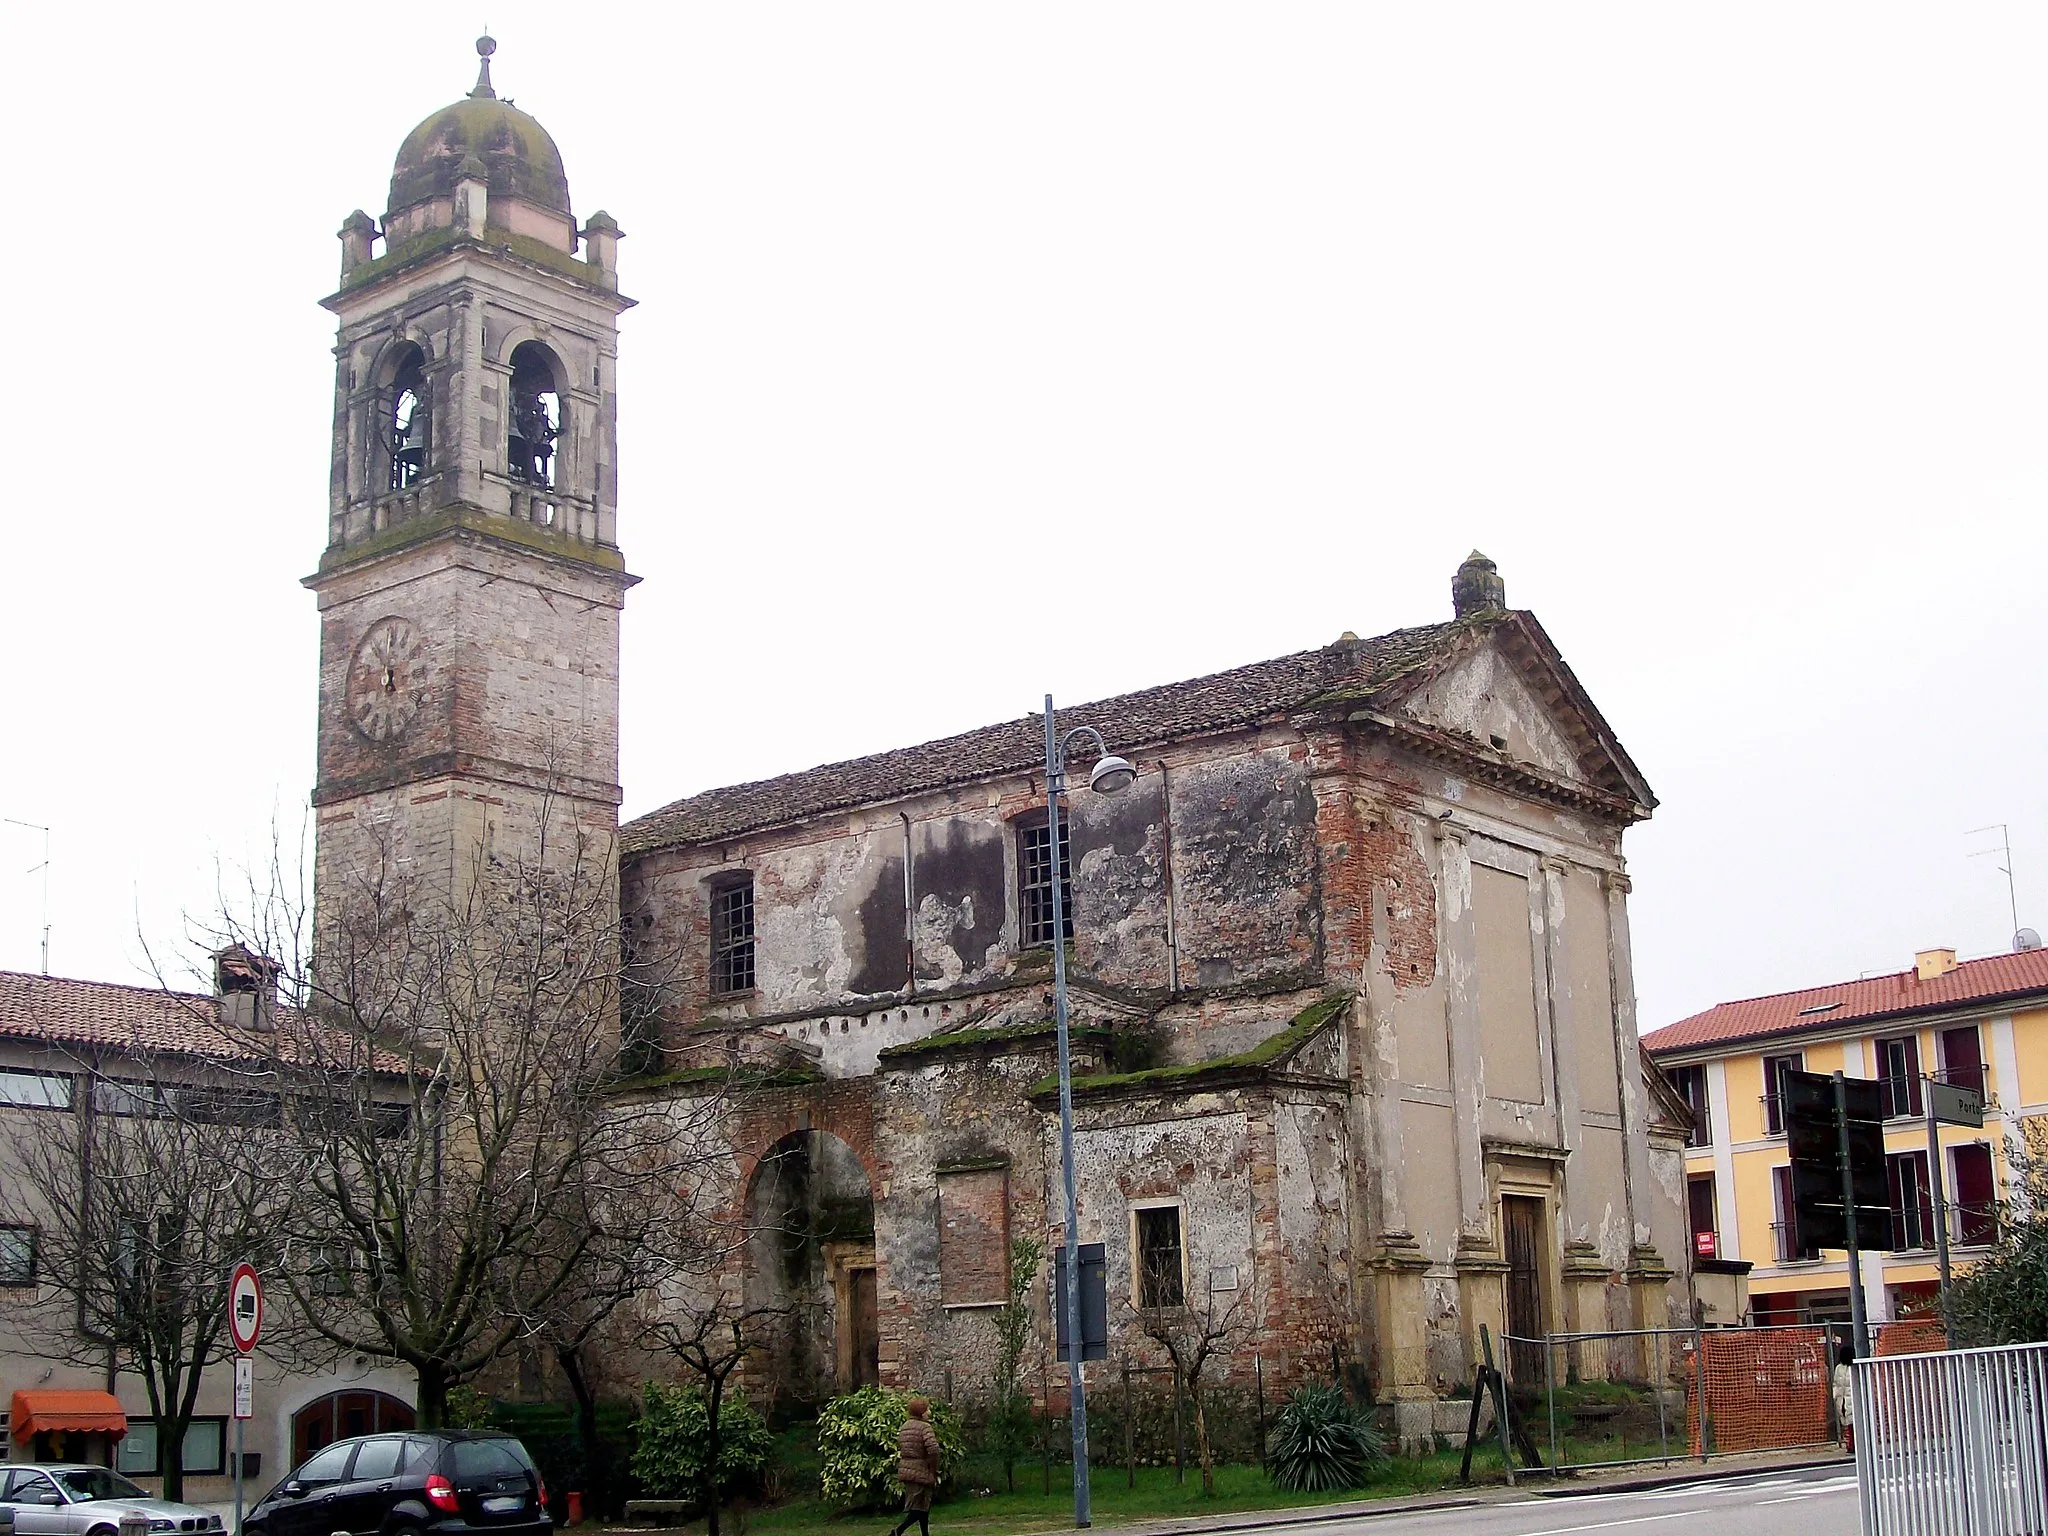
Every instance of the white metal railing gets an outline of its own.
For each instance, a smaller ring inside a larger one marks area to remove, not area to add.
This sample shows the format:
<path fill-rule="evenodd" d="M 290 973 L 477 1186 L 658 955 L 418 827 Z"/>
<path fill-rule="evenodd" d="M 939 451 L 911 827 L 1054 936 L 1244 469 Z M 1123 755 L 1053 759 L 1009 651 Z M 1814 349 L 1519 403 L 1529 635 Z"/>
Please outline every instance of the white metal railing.
<path fill-rule="evenodd" d="M 1896 1356 L 1855 1362 L 1853 1423 L 1864 1536 L 2040 1536 L 2048 1531 L 2048 1343 L 2008 1347 Z"/>

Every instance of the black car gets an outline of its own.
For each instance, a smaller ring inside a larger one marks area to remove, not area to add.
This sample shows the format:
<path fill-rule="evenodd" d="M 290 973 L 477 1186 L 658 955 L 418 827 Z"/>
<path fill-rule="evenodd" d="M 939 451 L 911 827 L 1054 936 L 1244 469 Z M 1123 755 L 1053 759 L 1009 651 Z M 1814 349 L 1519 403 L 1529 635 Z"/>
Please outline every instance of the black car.
<path fill-rule="evenodd" d="M 317 1451 L 265 1495 L 242 1521 L 241 1536 L 464 1536 L 552 1536 L 544 1483 L 525 1447 L 513 1436 L 485 1431 L 411 1431 L 339 1440 Z"/>

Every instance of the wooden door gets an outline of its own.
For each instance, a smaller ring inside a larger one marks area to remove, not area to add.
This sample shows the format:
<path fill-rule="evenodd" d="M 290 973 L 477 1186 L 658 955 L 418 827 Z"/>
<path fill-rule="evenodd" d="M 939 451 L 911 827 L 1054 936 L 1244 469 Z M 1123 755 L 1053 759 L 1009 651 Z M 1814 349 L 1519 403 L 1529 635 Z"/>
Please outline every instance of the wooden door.
<path fill-rule="evenodd" d="M 1543 1201 L 1538 1198 L 1508 1195 L 1501 1198 L 1505 1256 L 1509 1268 L 1506 1277 L 1506 1317 L 1508 1333 L 1518 1340 L 1540 1340 L 1546 1332 L 1543 1298 Z M 1534 1387 L 1543 1381 L 1542 1346 L 1516 1342 L 1509 1347 L 1509 1375 L 1517 1384 Z"/>
<path fill-rule="evenodd" d="M 852 1380 L 848 1390 L 879 1382 L 879 1341 L 876 1270 L 868 1268 L 851 1271 L 849 1289 Z"/>

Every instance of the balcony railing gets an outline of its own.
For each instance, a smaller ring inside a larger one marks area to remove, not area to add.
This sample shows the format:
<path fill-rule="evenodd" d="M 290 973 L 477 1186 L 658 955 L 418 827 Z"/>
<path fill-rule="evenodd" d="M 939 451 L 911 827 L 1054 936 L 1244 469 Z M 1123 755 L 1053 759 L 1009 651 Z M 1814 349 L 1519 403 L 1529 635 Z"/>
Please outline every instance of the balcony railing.
<path fill-rule="evenodd" d="M 1772 1223 L 1776 1261 L 1780 1263 L 1801 1263 L 1817 1261 L 1820 1257 L 1820 1252 L 1817 1248 L 1798 1244 L 1796 1236 L 1796 1224 L 1788 1221 Z"/>

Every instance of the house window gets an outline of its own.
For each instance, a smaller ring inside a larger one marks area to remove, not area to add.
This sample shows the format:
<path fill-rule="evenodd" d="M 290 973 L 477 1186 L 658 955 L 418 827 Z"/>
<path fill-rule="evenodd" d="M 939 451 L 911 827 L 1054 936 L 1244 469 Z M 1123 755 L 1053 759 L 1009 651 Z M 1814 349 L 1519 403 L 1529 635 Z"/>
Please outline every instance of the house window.
<path fill-rule="evenodd" d="M 188 1421 L 183 1440 L 183 1471 L 189 1475 L 223 1475 L 227 1470 L 225 1447 L 225 1421 L 220 1418 L 195 1418 Z M 118 1442 L 116 1470 L 128 1476 L 155 1476 L 161 1473 L 160 1422 L 152 1419 L 131 1419 L 125 1436 Z"/>
<path fill-rule="evenodd" d="M 37 1229 L 30 1225 L 0 1226 L 0 1288 L 17 1288 L 33 1286 L 37 1283 Z"/>
<path fill-rule="evenodd" d="M 1134 1212 L 1138 1273 L 1136 1278 L 1140 1309 L 1172 1308 L 1184 1305 L 1183 1251 L 1180 1209 L 1176 1206 L 1141 1208 Z"/>
<path fill-rule="evenodd" d="M 1986 1097 L 1981 1043 L 1978 1026 L 1971 1024 L 1941 1030 L 1939 1036 L 1939 1046 L 1942 1080 L 1948 1084 L 1973 1091 L 1981 1098 Z"/>
<path fill-rule="evenodd" d="M 45 1109 L 69 1109 L 73 1101 L 72 1078 L 63 1075 L 9 1070 L 0 1072 L 0 1106 Z"/>
<path fill-rule="evenodd" d="M 1954 1202 L 1952 1211 L 1955 1239 L 1959 1244 L 1976 1246 L 1995 1242 L 1997 1232 L 1997 1211 L 1991 1149 L 1985 1142 L 1954 1146 L 1950 1152 L 1953 1175 Z"/>
<path fill-rule="evenodd" d="M 1891 1247 L 1893 1251 L 1920 1250 L 1934 1247 L 1932 1200 L 1926 1152 L 1916 1151 L 1887 1155 L 1886 1167 L 1891 1217 Z"/>
<path fill-rule="evenodd" d="M 1799 1052 L 1786 1055 L 1766 1056 L 1762 1061 L 1764 1086 L 1763 1103 L 1766 1134 L 1774 1136 L 1783 1135 L 1785 1130 L 1784 1091 L 1786 1073 L 1803 1070 L 1803 1057 Z"/>
<path fill-rule="evenodd" d="M 748 991 L 755 987 L 755 925 L 753 884 L 751 878 L 714 890 L 711 903 L 712 959 L 711 991 L 716 995 Z"/>
<path fill-rule="evenodd" d="M 1772 1169 L 1774 1201 L 1776 1218 L 1773 1223 L 1776 1256 L 1779 1263 L 1811 1261 L 1819 1257 L 1818 1250 L 1801 1242 L 1798 1236 L 1791 1170 L 1788 1165 Z"/>
<path fill-rule="evenodd" d="M 1877 1040 L 1878 1072 L 1888 1118 L 1916 1117 L 1922 1114 L 1917 1039 L 1911 1035 Z"/>
<path fill-rule="evenodd" d="M 1005 1166 L 941 1170 L 937 1176 L 938 1194 L 940 1299 L 943 1306 L 998 1306 L 1009 1300 L 1009 1252 L 1007 1218 L 1007 1170 Z"/>
<path fill-rule="evenodd" d="M 1054 922 L 1050 829 L 1043 823 L 1019 829 L 1019 854 L 1021 941 L 1024 947 L 1052 944 Z M 1061 937 L 1069 939 L 1073 936 L 1073 906 L 1071 880 L 1071 821 L 1063 817 L 1060 825 L 1058 859 L 1062 913 Z"/>
<path fill-rule="evenodd" d="M 1712 1140 L 1707 1069 L 1703 1063 L 1671 1068 L 1669 1075 L 1675 1087 L 1692 1112 L 1694 1122 L 1685 1144 L 1690 1147 L 1710 1146 Z"/>
<path fill-rule="evenodd" d="M 1718 1229 L 1715 1181 L 1712 1174 L 1689 1176 L 1687 1183 L 1688 1202 L 1695 1257 L 1709 1258 L 1718 1257 Z"/>

